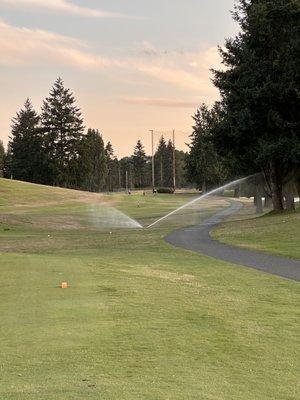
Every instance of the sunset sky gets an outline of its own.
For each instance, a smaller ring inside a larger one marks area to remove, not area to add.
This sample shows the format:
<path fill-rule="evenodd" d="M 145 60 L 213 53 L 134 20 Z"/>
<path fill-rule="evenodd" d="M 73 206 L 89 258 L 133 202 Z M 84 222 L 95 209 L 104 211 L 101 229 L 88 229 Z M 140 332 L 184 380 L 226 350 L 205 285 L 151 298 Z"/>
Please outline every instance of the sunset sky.
<path fill-rule="evenodd" d="M 234 35 L 237 30 L 229 11 L 233 9 L 234 0 L 48 0 L 0 0 L 0 83 L 1 87 L 0 106 L 0 139 L 7 143 L 12 118 L 29 96 L 38 112 L 43 99 L 48 93 L 55 79 L 60 76 L 72 90 L 82 111 L 86 126 L 100 129 L 106 142 L 111 139 L 117 155 L 130 154 L 139 137 L 150 152 L 150 129 L 160 132 L 168 132 L 173 129 L 177 130 L 177 147 L 184 148 L 192 122 L 191 116 L 202 102 L 212 103 L 218 95 L 210 80 L 211 75 L 209 69 L 221 65 L 216 47 L 223 44 L 225 38 Z M 156 141 L 160 138 L 157 132 Z"/>

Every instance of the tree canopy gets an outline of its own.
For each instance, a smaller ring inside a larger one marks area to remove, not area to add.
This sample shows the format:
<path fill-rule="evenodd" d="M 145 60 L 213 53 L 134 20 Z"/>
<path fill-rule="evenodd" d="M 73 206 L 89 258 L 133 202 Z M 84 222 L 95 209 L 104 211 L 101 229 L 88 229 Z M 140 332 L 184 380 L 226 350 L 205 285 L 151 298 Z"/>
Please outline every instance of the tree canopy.
<path fill-rule="evenodd" d="M 225 48 L 220 50 L 225 70 L 214 70 L 214 84 L 220 89 L 222 109 L 222 118 L 221 122 L 215 131 L 215 142 L 220 153 L 229 157 L 234 157 L 239 166 L 239 170 L 246 172 L 263 171 L 266 177 L 273 200 L 274 208 L 278 210 L 283 210 L 283 186 L 291 170 L 298 169 L 300 157 L 299 127 L 299 80 L 300 76 L 299 61 L 299 46 L 300 2 L 293 0 L 240 0 L 234 14 L 234 19 L 239 23 L 241 31 L 235 38 L 226 40 Z"/>
<path fill-rule="evenodd" d="M 42 108 L 41 119 L 42 128 L 44 139 L 44 144 L 47 156 L 48 178 L 48 183 L 57 185 L 66 186 L 74 186 L 73 175 L 74 169 L 76 169 L 78 157 L 78 149 L 84 129 L 83 121 L 81 117 L 80 109 L 76 106 L 74 97 L 70 90 L 64 87 L 62 79 L 58 78 L 51 89 L 49 96 L 44 100 Z"/>
<path fill-rule="evenodd" d="M 9 143 L 10 157 L 10 172 L 14 179 L 37 183 L 40 181 L 43 174 L 43 168 L 44 164 L 42 146 L 42 138 L 39 124 L 40 119 L 28 98 L 25 102 L 24 107 L 17 113 L 12 122 L 12 129 Z"/>

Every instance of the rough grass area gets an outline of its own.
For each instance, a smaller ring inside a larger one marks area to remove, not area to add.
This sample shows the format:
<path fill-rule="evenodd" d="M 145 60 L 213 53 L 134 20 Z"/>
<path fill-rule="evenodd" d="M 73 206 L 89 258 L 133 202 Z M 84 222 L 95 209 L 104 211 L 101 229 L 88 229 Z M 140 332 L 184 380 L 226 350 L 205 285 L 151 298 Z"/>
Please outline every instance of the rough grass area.
<path fill-rule="evenodd" d="M 7 216 L 7 224 L 1 228 L 0 243 L 0 332 L 1 342 L 0 365 L 0 400 L 134 400 L 138 399 L 157 400 L 173 399 L 218 400 L 290 400 L 298 398 L 299 346 L 299 284 L 250 269 L 240 267 L 174 248 L 165 243 L 163 238 L 170 229 L 189 223 L 195 218 L 203 218 L 216 210 L 225 206 L 225 201 L 210 200 L 198 210 L 186 210 L 184 215 L 154 229 L 99 231 L 92 229 L 61 229 L 16 221 L 10 222 L 14 214 L 8 205 L 0 207 L 0 213 Z M 115 195 L 108 199 L 145 225 L 191 198 L 187 195 L 151 197 Z M 36 186 L 26 186 L 26 197 L 31 196 L 30 187 L 35 194 L 35 202 L 28 218 L 36 212 L 43 214 L 41 204 L 47 196 L 53 200 L 52 191 L 57 189 L 42 187 L 44 194 L 39 204 Z M 0 193 L 4 194 L 7 204 L 27 203 L 27 198 L 15 198 L 12 181 L 10 195 L 4 187 L 8 182 L 0 179 Z M 68 215 L 76 211 L 81 216 L 86 216 L 82 202 L 70 201 L 67 193 Z M 70 288 L 66 290 L 59 289 L 60 281 L 69 281 Z M 62 207 L 62 201 L 58 195 L 57 206 Z M 45 215 L 52 214 L 45 209 Z"/>
<path fill-rule="evenodd" d="M 276 254 L 292 258 L 296 258 L 300 259 L 300 208 L 298 207 L 296 212 L 286 212 L 282 214 L 267 214 L 259 218 L 245 219 L 242 214 L 242 220 L 224 222 L 217 228 L 213 231 L 213 237 L 222 242 L 236 245 Z M 249 209 L 248 205 L 245 209 Z"/>

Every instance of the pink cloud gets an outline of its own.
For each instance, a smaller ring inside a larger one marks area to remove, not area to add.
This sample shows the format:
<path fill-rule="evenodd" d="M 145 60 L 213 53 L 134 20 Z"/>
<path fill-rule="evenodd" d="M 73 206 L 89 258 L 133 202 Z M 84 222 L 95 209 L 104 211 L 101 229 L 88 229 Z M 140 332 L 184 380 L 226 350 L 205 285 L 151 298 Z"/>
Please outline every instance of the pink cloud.
<path fill-rule="evenodd" d="M 37 9 L 60 12 L 87 17 L 96 18 L 117 18 L 124 17 L 124 15 L 116 13 L 113 13 L 81 6 L 78 5 L 66 0 L 0 0 L 0 3 L 4 3 L 11 7 L 25 8 L 23 9 L 27 10 L 29 8 L 34 10 Z"/>

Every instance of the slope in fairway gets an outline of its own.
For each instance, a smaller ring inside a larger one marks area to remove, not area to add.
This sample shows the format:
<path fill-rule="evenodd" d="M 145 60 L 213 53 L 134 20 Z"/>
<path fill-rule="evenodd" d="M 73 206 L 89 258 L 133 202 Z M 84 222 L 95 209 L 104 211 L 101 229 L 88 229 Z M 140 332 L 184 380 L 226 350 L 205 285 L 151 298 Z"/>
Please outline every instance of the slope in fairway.
<path fill-rule="evenodd" d="M 16 227 L 17 226 L 45 230 L 53 229 L 58 230 L 103 230 L 123 228 L 141 228 L 140 224 L 112 206 L 112 200 L 102 195 L 58 188 L 50 188 L 46 186 L 38 185 L 31 185 L 27 183 L 1 180 L 2 196 L 2 204 L 0 203 L 2 214 L 0 221 L 2 224 L 9 223 Z"/>
<path fill-rule="evenodd" d="M 213 236 L 217 239 L 223 242 L 262 251 L 280 255 L 287 257 L 300 259 L 300 208 L 298 206 L 295 212 L 279 214 L 272 214 L 266 215 L 260 218 L 250 219 L 242 219 L 234 222 L 230 221 L 224 223 L 213 232 Z"/>
<path fill-rule="evenodd" d="M 296 399 L 299 362 L 297 356 L 299 329 L 297 314 L 299 299 L 299 284 L 174 248 L 165 243 L 163 238 L 170 230 L 206 217 L 217 209 L 226 206 L 225 201 L 205 203 L 200 210 L 187 210 L 185 214 L 151 230 L 134 229 L 109 231 L 95 227 L 89 219 L 86 223 L 87 206 L 99 202 L 99 195 L 95 195 L 0 180 L 1 205 L 0 244 L 1 313 L 0 398 L 7 400 L 136 399 L 247 399 Z M 100 200 L 114 206 L 145 225 L 187 201 L 191 196 L 182 194 L 173 196 L 105 196 Z M 64 279 L 70 283 L 70 290 L 60 290 L 58 286 Z M 64 223 L 60 226 L 54 224 L 58 215 Z"/>

